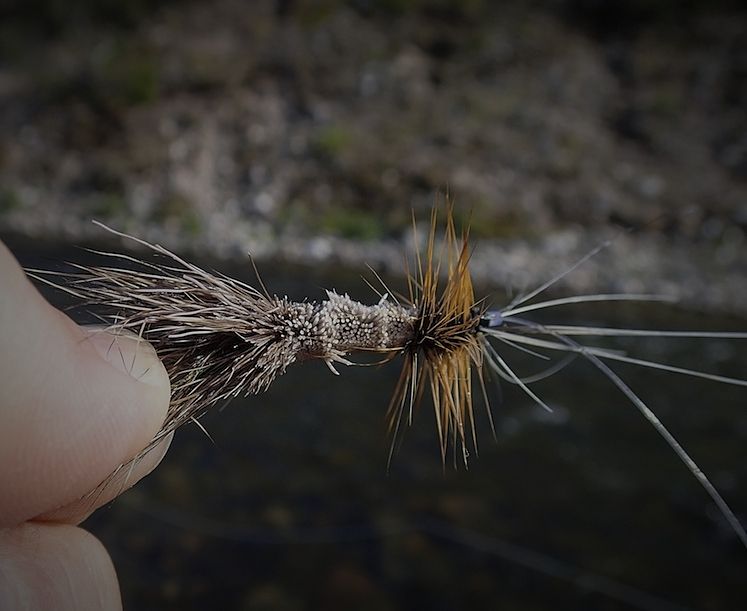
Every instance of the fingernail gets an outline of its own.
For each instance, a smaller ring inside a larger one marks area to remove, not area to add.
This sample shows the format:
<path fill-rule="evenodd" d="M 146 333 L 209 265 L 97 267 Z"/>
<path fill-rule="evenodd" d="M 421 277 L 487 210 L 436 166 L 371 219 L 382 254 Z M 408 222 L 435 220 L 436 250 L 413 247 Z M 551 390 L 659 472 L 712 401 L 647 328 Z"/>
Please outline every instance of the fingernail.
<path fill-rule="evenodd" d="M 108 327 L 95 325 L 81 327 L 88 336 L 87 341 L 94 347 L 98 354 L 114 368 L 127 374 L 139 381 L 148 384 L 159 386 L 163 385 L 164 369 L 153 347 L 148 342 L 131 332 L 121 330 L 113 331 Z"/>

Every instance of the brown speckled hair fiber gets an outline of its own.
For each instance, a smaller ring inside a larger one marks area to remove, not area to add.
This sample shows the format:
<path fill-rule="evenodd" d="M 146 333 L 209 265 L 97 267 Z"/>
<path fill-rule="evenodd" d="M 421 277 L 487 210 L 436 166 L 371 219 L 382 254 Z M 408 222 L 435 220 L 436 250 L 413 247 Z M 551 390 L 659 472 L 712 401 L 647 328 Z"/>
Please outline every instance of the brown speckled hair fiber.
<path fill-rule="evenodd" d="M 257 274 L 259 289 L 220 274 L 208 272 L 157 245 L 126 236 L 167 259 L 167 264 L 141 261 L 124 255 L 102 254 L 135 263 L 135 270 L 110 266 L 75 266 L 78 271 L 65 275 L 64 290 L 82 301 L 80 305 L 100 311 L 114 331 L 132 331 L 152 344 L 164 364 L 172 385 L 171 401 L 163 427 L 144 453 L 186 422 L 196 422 L 207 410 L 236 396 L 261 393 L 294 362 L 322 359 L 336 375 L 335 364 L 353 364 L 345 357 L 356 352 L 382 353 L 387 360 L 404 354 L 404 366 L 389 410 L 390 430 L 395 436 L 406 409 L 409 422 L 424 385 L 431 388 L 443 458 L 450 441 L 459 442 L 466 462 L 465 429 L 473 430 L 470 371 L 473 364 L 481 373 L 482 357 L 476 331 L 481 314 L 475 306 L 468 266 L 467 235 L 459 242 L 449 207 L 441 255 L 436 262 L 437 212 L 433 211 L 425 255 L 417 258 L 417 272 L 409 278 L 409 298 L 384 293 L 375 305 L 366 305 L 330 290 L 326 300 L 318 302 L 295 302 L 269 293 Z M 439 275 L 444 270 L 447 279 L 439 291 Z"/>

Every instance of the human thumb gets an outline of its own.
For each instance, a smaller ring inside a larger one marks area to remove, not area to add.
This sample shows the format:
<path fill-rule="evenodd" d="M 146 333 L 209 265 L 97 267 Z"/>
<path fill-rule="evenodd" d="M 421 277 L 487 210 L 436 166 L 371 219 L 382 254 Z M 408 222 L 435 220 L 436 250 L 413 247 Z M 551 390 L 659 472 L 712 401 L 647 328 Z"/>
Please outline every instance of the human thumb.
<path fill-rule="evenodd" d="M 128 461 L 147 445 L 161 427 L 168 407 L 170 390 L 167 373 L 151 346 L 137 337 L 116 335 L 101 330 L 87 331 L 47 303 L 29 281 L 5 247 L 0 243 L 0 489 L 0 526 L 11 526 L 73 503 L 93 489 L 120 465 Z"/>

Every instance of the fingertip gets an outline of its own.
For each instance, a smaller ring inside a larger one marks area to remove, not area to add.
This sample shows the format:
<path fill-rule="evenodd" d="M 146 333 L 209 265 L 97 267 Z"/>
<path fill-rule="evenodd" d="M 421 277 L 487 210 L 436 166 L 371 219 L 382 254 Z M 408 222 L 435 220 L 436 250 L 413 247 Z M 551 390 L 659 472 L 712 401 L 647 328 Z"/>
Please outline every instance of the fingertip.
<path fill-rule="evenodd" d="M 0 490 L 11 492 L 0 496 L 0 526 L 11 526 L 75 501 L 97 486 L 121 464 L 126 463 L 148 445 L 160 429 L 167 414 L 170 392 L 168 376 L 153 347 L 137 335 L 100 328 L 83 328 L 45 301 L 28 280 L 8 250 L 0 246 L 0 267 L 3 289 L 0 293 L 0 326 L 3 330 L 3 349 L 0 353 L 0 416 L 2 420 L 0 431 Z"/>
<path fill-rule="evenodd" d="M 110 502 L 133 486 L 150 473 L 158 466 L 164 457 L 173 439 L 173 432 L 150 450 L 130 464 L 125 464 L 118 468 L 101 484 L 87 494 L 66 505 L 35 517 L 37 521 L 73 524 L 79 524 L 88 518 L 94 511 Z"/>
<path fill-rule="evenodd" d="M 109 555 L 101 543 L 90 533 L 74 526 L 55 524 L 25 524 L 18 527 L 0 531 L 0 609 L 58 609 L 63 611 L 82 609 L 121 609 L 121 597 L 115 570 Z"/>
<path fill-rule="evenodd" d="M 54 313 L 67 320 L 59 329 L 57 337 L 50 340 L 50 354 L 45 355 L 40 378 L 32 385 L 23 385 L 4 415 L 6 426 L 0 433 L 0 456 L 9 467 L 0 471 L 1 488 L 15 493 L 0 499 L 0 525 L 12 525 L 76 501 L 98 485 L 120 465 L 129 461 L 151 442 L 163 425 L 170 399 L 170 385 L 165 369 L 151 345 L 135 335 L 80 328 L 59 312 Z"/>
<path fill-rule="evenodd" d="M 130 385 L 130 380 L 135 379 L 141 399 L 133 407 L 130 422 L 121 430 L 131 436 L 127 458 L 129 459 L 149 444 L 161 428 L 166 417 L 170 399 L 170 381 L 165 368 L 152 345 L 139 336 L 131 332 L 96 326 L 80 327 L 85 337 L 81 342 L 81 349 L 93 348 L 92 352 L 115 370 L 125 376 L 118 376 L 123 385 Z M 90 354 L 82 356 L 81 360 L 85 363 Z"/>

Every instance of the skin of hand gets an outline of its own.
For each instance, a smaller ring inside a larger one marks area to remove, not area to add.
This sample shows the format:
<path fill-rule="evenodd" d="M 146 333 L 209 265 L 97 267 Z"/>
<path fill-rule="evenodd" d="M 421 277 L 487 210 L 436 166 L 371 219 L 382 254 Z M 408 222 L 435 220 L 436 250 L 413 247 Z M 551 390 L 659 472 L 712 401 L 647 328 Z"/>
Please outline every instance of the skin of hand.
<path fill-rule="evenodd" d="M 119 465 L 127 462 L 149 443 L 163 424 L 169 402 L 170 388 L 167 373 L 150 345 L 135 336 L 111 334 L 101 328 L 82 328 L 43 299 L 5 246 L 0 241 L 0 609 L 121 609 L 121 598 L 113 563 L 100 541 L 76 525 L 155 468 L 169 447 L 170 436 L 130 469 L 122 469 L 102 490 L 99 486 Z"/>

